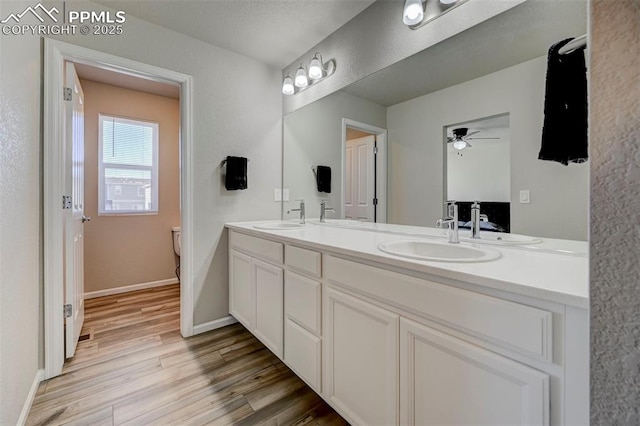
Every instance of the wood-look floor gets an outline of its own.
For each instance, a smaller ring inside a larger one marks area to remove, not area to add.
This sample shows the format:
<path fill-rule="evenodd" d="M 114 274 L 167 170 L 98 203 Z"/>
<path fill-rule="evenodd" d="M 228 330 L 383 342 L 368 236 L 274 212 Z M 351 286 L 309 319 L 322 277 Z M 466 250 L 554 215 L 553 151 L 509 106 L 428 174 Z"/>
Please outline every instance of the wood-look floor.
<path fill-rule="evenodd" d="M 342 425 L 347 423 L 241 325 L 237 324 L 185 339 L 179 334 L 179 286 L 173 285 L 146 290 L 86 300 L 85 323 L 75 357 L 66 363 L 60 376 L 41 383 L 27 421 L 27 425 L 179 425 L 229 424 L 248 425 L 262 424 L 277 425 Z"/>

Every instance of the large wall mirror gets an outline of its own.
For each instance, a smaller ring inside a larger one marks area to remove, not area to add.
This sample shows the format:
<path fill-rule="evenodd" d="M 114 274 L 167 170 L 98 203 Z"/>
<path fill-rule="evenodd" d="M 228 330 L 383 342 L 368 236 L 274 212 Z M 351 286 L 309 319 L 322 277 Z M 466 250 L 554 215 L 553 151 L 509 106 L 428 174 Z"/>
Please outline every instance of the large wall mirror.
<path fill-rule="evenodd" d="M 530 0 L 504 13 L 285 116 L 284 135 L 283 188 L 289 190 L 289 202 L 285 201 L 285 213 L 299 198 L 307 202 L 307 217 L 319 217 L 321 200 L 336 210 L 326 217 L 432 227 L 443 214 L 443 202 L 449 198 L 459 201 L 463 213 L 467 204 L 477 199 L 488 219 L 486 226 L 498 226 L 504 231 L 541 237 L 586 240 L 588 231 L 588 163 L 564 165 L 538 160 L 544 115 L 546 53 L 551 45 L 565 38 L 581 36 L 587 32 L 586 0 L 557 2 Z M 330 192 L 318 192 L 316 173 L 319 165 L 331 168 Z M 459 149 L 462 144 L 457 139 L 464 139 L 469 146 Z"/>

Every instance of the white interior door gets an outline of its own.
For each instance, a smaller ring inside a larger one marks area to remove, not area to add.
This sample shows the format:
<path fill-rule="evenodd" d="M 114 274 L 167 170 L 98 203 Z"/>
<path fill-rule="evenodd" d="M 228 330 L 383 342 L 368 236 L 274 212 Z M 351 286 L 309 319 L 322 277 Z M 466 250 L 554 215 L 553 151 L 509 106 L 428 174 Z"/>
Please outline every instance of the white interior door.
<path fill-rule="evenodd" d="M 71 207 L 65 210 L 65 245 L 64 249 L 65 267 L 65 305 L 71 305 L 71 315 L 66 314 L 65 329 L 65 352 L 66 358 L 73 357 L 84 321 L 84 220 L 84 95 L 74 65 L 68 61 L 65 66 L 65 88 L 70 88 L 72 97 L 71 101 L 65 101 L 66 126 L 65 157 L 66 170 L 65 175 L 65 194 L 71 196 Z"/>
<path fill-rule="evenodd" d="M 375 194 L 375 157 L 374 153 L 375 143 L 375 136 L 372 135 L 346 141 L 345 166 L 345 217 L 347 218 L 370 222 L 374 222 L 375 210 L 374 200 Z"/>

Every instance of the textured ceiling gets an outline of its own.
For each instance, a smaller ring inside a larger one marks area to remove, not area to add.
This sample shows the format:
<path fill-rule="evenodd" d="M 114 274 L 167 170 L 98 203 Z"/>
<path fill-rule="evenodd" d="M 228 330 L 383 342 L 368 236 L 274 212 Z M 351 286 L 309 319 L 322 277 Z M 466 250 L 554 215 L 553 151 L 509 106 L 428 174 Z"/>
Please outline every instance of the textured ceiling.
<path fill-rule="evenodd" d="M 347 87 L 344 91 L 384 106 L 390 106 L 429 93 L 449 87 L 545 55 L 552 44 L 567 37 L 581 36 L 587 32 L 587 0 L 536 0 L 529 1 L 406 59 L 388 67 Z"/>
<path fill-rule="evenodd" d="M 98 0 L 99 3 L 116 10 L 120 10 L 144 20 L 255 59 L 281 69 L 288 65 L 373 3 L 373 0 L 116 0 Z"/>

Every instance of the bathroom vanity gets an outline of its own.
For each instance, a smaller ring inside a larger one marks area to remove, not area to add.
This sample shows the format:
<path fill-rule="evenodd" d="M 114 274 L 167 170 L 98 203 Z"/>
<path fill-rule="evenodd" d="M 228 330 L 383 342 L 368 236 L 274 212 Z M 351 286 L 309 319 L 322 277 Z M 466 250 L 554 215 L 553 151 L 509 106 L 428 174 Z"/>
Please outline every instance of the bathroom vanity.
<path fill-rule="evenodd" d="M 543 242 L 539 248 L 461 243 L 462 247 L 499 252 L 499 259 L 482 262 L 426 261 L 386 253 L 377 248 L 400 241 L 426 242 L 448 248 L 441 230 L 380 224 L 380 229 L 311 224 L 299 229 L 270 229 L 266 223 L 228 223 L 229 241 L 230 313 L 352 424 L 369 425 L 420 424 L 588 424 L 589 384 L 588 283 L 586 254 L 573 250 L 555 250 L 562 241 Z"/>

